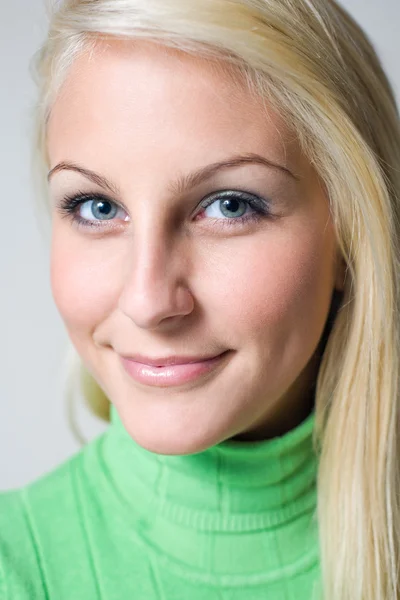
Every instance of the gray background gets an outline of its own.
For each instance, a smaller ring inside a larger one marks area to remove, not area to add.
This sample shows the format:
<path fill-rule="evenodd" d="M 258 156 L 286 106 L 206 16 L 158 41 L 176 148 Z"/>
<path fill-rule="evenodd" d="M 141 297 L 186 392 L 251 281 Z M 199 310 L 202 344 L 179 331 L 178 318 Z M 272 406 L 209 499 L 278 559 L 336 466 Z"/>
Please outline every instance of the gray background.
<path fill-rule="evenodd" d="M 0 305 L 2 318 L 2 335 L 0 351 L 0 490 L 22 485 L 45 473 L 79 450 L 80 445 L 69 429 L 63 395 L 63 363 L 67 337 L 52 298 L 49 281 L 49 237 L 38 225 L 33 206 L 34 200 L 30 175 L 30 158 L 31 112 L 35 99 L 35 88 L 28 71 L 30 59 L 44 38 L 47 24 L 43 0 L 1 0 L 0 15 L 0 70 L 1 74 L 0 99 L 0 123 L 2 154 L 0 164 L 2 187 L 1 207 L 2 211 L 0 275 L 1 287 Z M 400 41 L 399 37 L 400 13 L 400 0 L 343 0 L 342 4 L 352 13 L 373 41 L 400 100 Z M 78 411 L 78 420 L 87 440 L 97 436 L 107 425 L 89 413 L 82 404 Z"/>

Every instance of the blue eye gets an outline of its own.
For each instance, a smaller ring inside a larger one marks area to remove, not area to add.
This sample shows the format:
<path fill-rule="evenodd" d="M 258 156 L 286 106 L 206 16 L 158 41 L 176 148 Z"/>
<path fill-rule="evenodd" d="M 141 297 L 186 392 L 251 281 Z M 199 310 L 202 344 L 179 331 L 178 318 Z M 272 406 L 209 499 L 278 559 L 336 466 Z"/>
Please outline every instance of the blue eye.
<path fill-rule="evenodd" d="M 249 221 L 255 221 L 268 217 L 272 218 L 269 208 L 269 203 L 265 200 L 248 192 L 228 190 L 223 190 L 209 195 L 202 203 L 200 212 L 197 216 L 205 215 L 211 221 L 217 222 L 217 227 L 237 227 Z M 80 227 L 104 229 L 105 222 L 112 224 L 117 217 L 124 221 L 130 220 L 126 211 L 115 202 L 100 194 L 79 193 L 76 195 L 62 199 L 59 212 L 71 218 L 74 223 Z"/>
<path fill-rule="evenodd" d="M 99 194 L 80 193 L 74 196 L 64 198 L 60 207 L 61 213 L 70 217 L 77 225 L 85 227 L 102 227 L 101 222 L 108 221 L 113 221 L 121 211 L 121 219 L 125 221 L 128 220 L 126 212 L 113 201 Z"/>
<path fill-rule="evenodd" d="M 109 220 L 114 218 L 118 212 L 118 207 L 113 203 L 107 200 L 100 200 L 90 200 L 81 203 L 79 212 L 81 217 L 86 220 L 90 220 L 94 217 L 95 219 L 102 220 Z"/>
<path fill-rule="evenodd" d="M 226 190 L 225 191 L 217 192 L 208 197 L 203 205 L 203 211 L 204 215 L 209 207 L 212 209 L 207 216 L 218 221 L 223 221 L 217 225 L 225 227 L 225 226 L 234 227 L 249 221 L 256 221 L 271 215 L 268 203 L 259 197 L 246 192 Z M 222 214 L 223 218 L 219 218 L 219 214 Z"/>

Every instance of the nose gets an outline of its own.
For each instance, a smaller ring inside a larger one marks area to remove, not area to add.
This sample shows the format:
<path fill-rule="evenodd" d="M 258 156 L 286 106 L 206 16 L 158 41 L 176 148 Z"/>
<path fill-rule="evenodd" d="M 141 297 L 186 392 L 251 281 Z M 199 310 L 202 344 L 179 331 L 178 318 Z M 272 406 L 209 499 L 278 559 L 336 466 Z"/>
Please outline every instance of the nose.
<path fill-rule="evenodd" d="M 121 293 L 119 299 L 118 308 L 140 328 L 153 329 L 161 326 L 162 322 L 173 317 L 181 317 L 191 313 L 194 305 L 194 300 L 185 282 L 185 274 L 188 262 L 188 254 L 182 246 L 165 239 L 160 235 L 156 236 L 154 230 L 150 240 L 148 236 L 141 239 L 137 236 L 130 250 Z"/>

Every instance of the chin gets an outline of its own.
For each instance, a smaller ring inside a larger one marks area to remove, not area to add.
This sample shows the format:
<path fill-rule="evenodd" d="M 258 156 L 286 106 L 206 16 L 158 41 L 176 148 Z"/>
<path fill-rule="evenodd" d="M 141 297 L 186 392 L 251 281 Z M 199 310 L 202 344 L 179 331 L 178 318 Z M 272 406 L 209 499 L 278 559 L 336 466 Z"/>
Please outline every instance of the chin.
<path fill-rule="evenodd" d="M 217 444 L 225 438 L 222 436 L 218 437 L 210 432 L 206 435 L 198 431 L 186 427 L 184 433 L 170 430 L 164 427 L 160 432 L 155 429 L 146 429 L 138 430 L 137 426 L 129 427 L 126 425 L 127 432 L 135 442 L 145 449 L 153 453 L 165 455 L 186 455 L 200 453 Z"/>

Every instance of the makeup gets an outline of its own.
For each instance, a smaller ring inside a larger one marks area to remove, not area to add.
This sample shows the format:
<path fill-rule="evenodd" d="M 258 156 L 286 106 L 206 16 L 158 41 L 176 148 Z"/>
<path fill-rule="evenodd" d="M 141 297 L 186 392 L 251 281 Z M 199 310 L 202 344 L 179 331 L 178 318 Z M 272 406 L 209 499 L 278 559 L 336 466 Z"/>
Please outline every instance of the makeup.
<path fill-rule="evenodd" d="M 126 372 L 136 381 L 143 384 L 151 386 L 162 387 L 178 386 L 194 380 L 225 364 L 232 353 L 230 350 L 220 355 L 211 359 L 195 363 L 178 364 L 159 367 L 145 364 L 121 357 L 122 364 Z"/>

